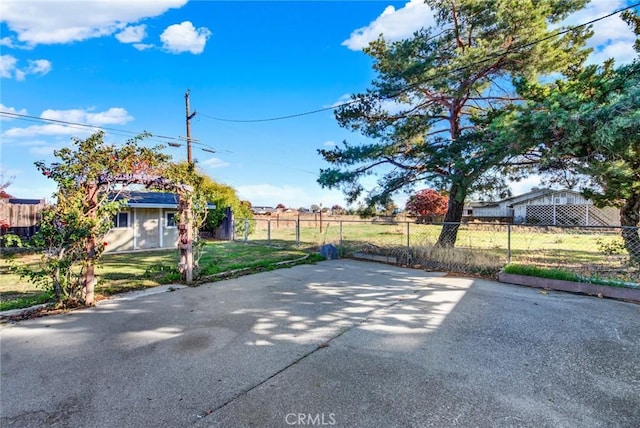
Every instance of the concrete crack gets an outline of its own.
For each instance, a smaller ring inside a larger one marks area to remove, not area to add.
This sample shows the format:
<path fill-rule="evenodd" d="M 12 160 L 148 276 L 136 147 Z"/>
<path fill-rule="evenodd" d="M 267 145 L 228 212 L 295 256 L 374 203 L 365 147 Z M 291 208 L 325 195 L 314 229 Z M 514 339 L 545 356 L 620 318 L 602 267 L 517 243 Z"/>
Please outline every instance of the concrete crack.
<path fill-rule="evenodd" d="M 392 308 L 405 300 L 405 297 L 398 297 L 397 300 L 383 307 L 377 308 L 373 310 L 365 317 L 353 323 L 350 327 L 339 330 L 334 336 L 316 346 L 315 348 L 301 356 L 279 370 L 257 383 L 243 390 L 228 400 L 215 407 L 202 412 L 197 415 L 197 420 L 193 422 L 196 423 L 218 411 L 266 383 L 313 354 L 322 349 L 329 347 L 330 343 L 344 335 L 346 333 L 360 326 L 374 317 L 379 313 Z M 420 292 L 414 289 L 413 294 Z"/>

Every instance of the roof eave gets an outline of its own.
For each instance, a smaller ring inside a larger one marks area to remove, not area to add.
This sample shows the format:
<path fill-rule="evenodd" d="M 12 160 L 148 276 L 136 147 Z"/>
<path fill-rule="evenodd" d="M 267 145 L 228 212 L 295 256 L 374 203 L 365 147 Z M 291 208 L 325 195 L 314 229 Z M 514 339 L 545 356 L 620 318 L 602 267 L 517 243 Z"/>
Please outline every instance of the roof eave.
<path fill-rule="evenodd" d="M 126 208 L 148 208 L 177 209 L 179 204 L 166 204 L 144 203 L 139 203 L 131 202 L 126 204 Z M 216 209 L 216 204 L 208 204 L 206 209 Z"/>

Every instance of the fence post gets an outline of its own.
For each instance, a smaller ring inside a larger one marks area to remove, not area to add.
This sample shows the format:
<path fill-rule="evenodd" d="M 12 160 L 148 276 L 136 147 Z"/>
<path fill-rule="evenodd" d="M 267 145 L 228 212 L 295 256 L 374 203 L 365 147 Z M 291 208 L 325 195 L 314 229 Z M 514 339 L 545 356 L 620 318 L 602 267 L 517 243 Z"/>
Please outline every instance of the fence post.
<path fill-rule="evenodd" d="M 406 228 L 407 236 L 406 240 L 407 244 L 407 251 L 409 254 L 410 250 L 410 223 L 408 220 L 406 223 Z"/>
<path fill-rule="evenodd" d="M 270 245 L 271 243 L 271 221 L 269 218 L 267 221 L 267 245 Z"/>
<path fill-rule="evenodd" d="M 298 215 L 298 219 L 296 222 L 296 246 L 299 247 L 300 245 L 300 218 Z"/>
<path fill-rule="evenodd" d="M 235 218 L 232 217 L 231 224 L 231 234 L 230 232 L 231 241 L 235 241 L 236 236 L 235 235 Z"/>
<path fill-rule="evenodd" d="M 589 205 L 585 205 L 585 226 L 589 226 Z"/>
<path fill-rule="evenodd" d="M 511 225 L 509 222 L 507 225 L 507 264 L 510 264 L 511 262 Z"/>
<path fill-rule="evenodd" d="M 340 251 L 342 255 L 344 253 L 343 244 L 343 222 L 341 219 L 339 222 L 339 237 L 340 241 L 339 246 L 340 244 Z"/>
<path fill-rule="evenodd" d="M 245 219 L 244 226 L 244 243 L 247 243 L 248 239 L 249 224 L 249 220 L 247 219 Z"/>

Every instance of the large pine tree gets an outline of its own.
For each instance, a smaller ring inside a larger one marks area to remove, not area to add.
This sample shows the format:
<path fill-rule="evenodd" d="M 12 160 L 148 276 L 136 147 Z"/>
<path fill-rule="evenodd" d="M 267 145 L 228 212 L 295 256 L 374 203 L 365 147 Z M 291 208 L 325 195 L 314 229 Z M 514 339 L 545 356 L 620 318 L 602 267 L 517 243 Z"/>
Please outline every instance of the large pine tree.
<path fill-rule="evenodd" d="M 584 28 L 546 39 L 561 28 L 550 29 L 550 24 L 557 24 L 569 14 L 583 7 L 587 0 L 426 0 L 437 16 L 437 26 L 422 29 L 406 40 L 390 43 L 382 36 L 364 49 L 373 59 L 377 77 L 366 93 L 352 95 L 350 103 L 337 109 L 336 118 L 341 126 L 361 133 L 368 139 L 359 145 L 345 142 L 343 146 L 319 152 L 332 166 L 321 171 L 319 181 L 322 186 L 341 188 L 352 202 L 365 191 L 359 180 L 377 169 L 384 171 L 378 187 L 367 195 L 369 204 L 383 203 L 396 191 L 426 180 L 431 186 L 445 189 L 449 195 L 449 203 L 438 245 L 454 246 L 465 199 L 470 192 L 505 185 L 496 169 L 525 148 L 517 142 L 505 145 L 495 140 L 489 124 L 521 98 L 513 89 L 512 80 L 523 78 L 531 80 L 553 72 L 562 72 L 583 62 L 588 53 L 583 44 L 591 30 Z"/>

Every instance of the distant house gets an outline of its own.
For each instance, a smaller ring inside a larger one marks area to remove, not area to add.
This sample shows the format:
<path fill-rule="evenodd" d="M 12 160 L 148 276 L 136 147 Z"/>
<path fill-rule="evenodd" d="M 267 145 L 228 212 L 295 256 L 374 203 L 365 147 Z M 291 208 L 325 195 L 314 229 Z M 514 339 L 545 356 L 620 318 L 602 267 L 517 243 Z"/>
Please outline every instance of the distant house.
<path fill-rule="evenodd" d="M 127 202 L 125 207 L 112 218 L 114 226 L 108 233 L 105 238 L 107 245 L 106 251 L 111 252 L 150 249 L 173 248 L 177 247 L 178 234 L 177 221 L 178 195 L 171 193 L 149 192 L 130 192 L 125 196 Z M 215 208 L 211 204 L 210 209 Z"/>
<path fill-rule="evenodd" d="M 619 219 L 618 210 L 613 207 L 598 208 L 594 206 L 592 201 L 587 199 L 579 192 L 566 189 L 559 190 L 534 188 L 529 192 L 494 202 L 471 202 L 465 205 L 463 213 L 463 221 L 493 221 L 497 220 L 519 224 L 574 225 L 605 226 L 619 226 Z"/>
<path fill-rule="evenodd" d="M 264 206 L 252 206 L 251 209 L 254 215 L 270 215 L 277 212 L 276 208 Z"/>

